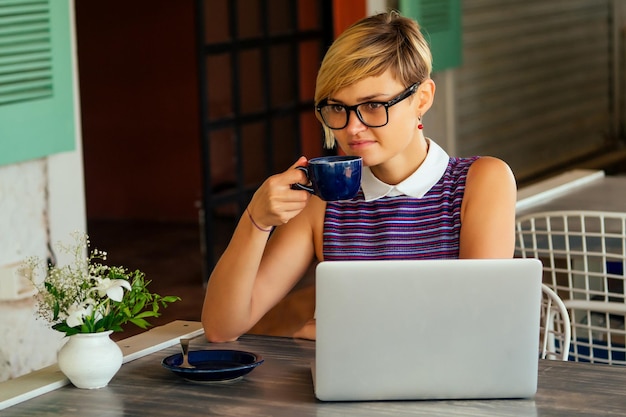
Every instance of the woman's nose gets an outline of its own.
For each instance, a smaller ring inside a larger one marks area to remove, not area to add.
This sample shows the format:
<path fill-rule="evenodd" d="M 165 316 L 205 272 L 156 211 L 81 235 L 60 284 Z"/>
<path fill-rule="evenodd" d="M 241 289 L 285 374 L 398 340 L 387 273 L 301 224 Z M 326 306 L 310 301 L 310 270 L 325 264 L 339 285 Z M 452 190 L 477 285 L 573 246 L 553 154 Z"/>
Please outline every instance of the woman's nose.
<path fill-rule="evenodd" d="M 348 133 L 353 134 L 367 129 L 367 127 L 360 119 L 355 109 L 350 112 L 347 126 L 345 128 Z"/>

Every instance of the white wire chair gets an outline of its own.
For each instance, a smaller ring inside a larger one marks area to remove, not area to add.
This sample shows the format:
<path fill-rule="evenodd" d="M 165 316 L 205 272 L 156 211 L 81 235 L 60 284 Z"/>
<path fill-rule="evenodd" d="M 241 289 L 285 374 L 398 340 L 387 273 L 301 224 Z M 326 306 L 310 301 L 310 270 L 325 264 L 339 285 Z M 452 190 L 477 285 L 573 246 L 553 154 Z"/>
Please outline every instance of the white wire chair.
<path fill-rule="evenodd" d="M 626 365 L 626 333 L 624 326 L 626 312 L 624 276 L 626 261 L 626 213 L 618 213 L 594 211 L 554 211 L 524 215 L 517 219 L 516 256 L 527 258 L 531 257 L 538 258 L 543 262 L 544 275 L 543 280 L 562 299 L 570 314 L 571 326 L 571 339 L 570 360 L 619 365 Z"/>
<path fill-rule="evenodd" d="M 540 350 L 540 355 L 541 359 L 546 359 L 567 361 L 569 356 L 571 333 L 571 325 L 568 310 L 558 295 L 546 285 L 542 283 L 542 295 L 540 333 L 540 339 L 541 343 Z"/>

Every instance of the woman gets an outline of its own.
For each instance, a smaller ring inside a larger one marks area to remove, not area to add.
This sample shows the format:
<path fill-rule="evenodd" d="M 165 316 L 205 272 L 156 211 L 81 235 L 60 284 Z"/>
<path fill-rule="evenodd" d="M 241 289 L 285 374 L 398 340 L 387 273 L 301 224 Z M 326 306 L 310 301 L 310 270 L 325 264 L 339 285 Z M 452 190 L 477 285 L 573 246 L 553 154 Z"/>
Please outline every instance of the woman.
<path fill-rule="evenodd" d="M 304 156 L 284 172 L 268 178 L 255 193 L 209 280 L 201 319 L 207 339 L 215 342 L 233 340 L 250 329 L 271 308 L 285 297 L 305 272 L 312 260 L 367 259 L 506 258 L 513 256 L 516 189 L 515 179 L 507 164 L 493 157 L 451 158 L 433 141 L 424 137 L 421 119 L 432 105 L 436 86 L 430 78 L 432 67 L 431 53 L 415 21 L 391 12 L 366 18 L 356 23 L 337 38 L 326 54 L 318 74 L 315 97 L 317 116 L 324 126 L 327 147 L 338 146 L 346 155 L 362 156 L 364 167 L 361 191 L 352 200 L 327 203 L 305 191 L 291 189 L 291 184 L 307 182 L 305 175 L 294 167 L 308 164 Z M 315 321 L 311 321 L 293 336 L 315 339 Z"/>

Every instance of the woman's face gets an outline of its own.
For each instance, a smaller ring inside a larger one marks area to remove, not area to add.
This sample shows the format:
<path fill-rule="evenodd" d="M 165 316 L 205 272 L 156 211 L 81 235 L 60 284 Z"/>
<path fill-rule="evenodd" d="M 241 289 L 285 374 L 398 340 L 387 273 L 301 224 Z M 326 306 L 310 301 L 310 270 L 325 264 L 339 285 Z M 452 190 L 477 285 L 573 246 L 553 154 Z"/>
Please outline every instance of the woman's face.
<path fill-rule="evenodd" d="M 376 128 L 369 127 L 361 122 L 354 111 L 350 112 L 347 127 L 333 131 L 338 144 L 343 151 L 349 155 L 362 156 L 364 165 L 372 167 L 373 172 L 377 166 L 395 167 L 396 170 L 409 165 L 415 170 L 415 161 L 421 162 L 425 156 L 425 141 L 418 127 L 420 113 L 418 93 L 409 97 L 388 108 L 388 123 L 384 126 Z M 408 86 L 403 85 L 392 76 L 390 72 L 386 72 L 379 76 L 367 78 L 342 89 L 329 99 L 329 103 L 341 104 L 349 106 L 371 101 L 380 102 L 386 102 L 396 97 L 405 91 Z"/>

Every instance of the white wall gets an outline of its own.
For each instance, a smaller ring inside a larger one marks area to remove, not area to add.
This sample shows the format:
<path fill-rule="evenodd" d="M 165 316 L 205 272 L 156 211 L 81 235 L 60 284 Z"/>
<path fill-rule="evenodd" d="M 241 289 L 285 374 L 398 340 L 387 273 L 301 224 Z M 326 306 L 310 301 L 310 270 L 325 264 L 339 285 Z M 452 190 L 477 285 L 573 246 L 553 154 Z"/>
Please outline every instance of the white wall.
<path fill-rule="evenodd" d="M 391 8 L 393 3 L 386 0 L 366 0 L 366 13 L 369 15 L 373 15 L 379 13 L 386 12 L 390 6 Z M 392 6 L 395 8 L 396 6 Z"/>
<path fill-rule="evenodd" d="M 0 382 L 56 362 L 56 352 L 63 335 L 52 330 L 42 320 L 36 320 L 34 299 L 26 282 L 21 282 L 15 272 L 16 267 L 28 256 L 37 256 L 44 259 L 48 256 L 48 248 L 54 246 L 56 241 L 68 241 L 70 232 L 75 230 L 86 231 L 85 199 L 83 174 L 78 92 L 75 44 L 75 30 L 72 34 L 74 64 L 74 73 L 76 150 L 54 155 L 47 158 L 0 167 L 0 341 Z M 66 263 L 61 256 L 57 261 Z M 74 9 L 71 1 L 72 14 Z"/>

